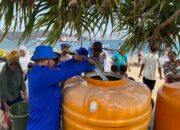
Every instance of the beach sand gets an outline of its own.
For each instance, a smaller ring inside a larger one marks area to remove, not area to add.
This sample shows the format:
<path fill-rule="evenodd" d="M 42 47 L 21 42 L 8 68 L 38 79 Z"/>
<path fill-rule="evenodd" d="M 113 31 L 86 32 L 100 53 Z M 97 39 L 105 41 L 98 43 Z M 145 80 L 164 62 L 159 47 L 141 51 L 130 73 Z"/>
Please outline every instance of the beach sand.
<path fill-rule="evenodd" d="M 137 82 L 142 82 L 142 78 L 140 78 L 138 77 L 140 69 L 140 67 L 136 66 L 135 65 L 137 61 L 137 58 L 130 58 L 130 63 L 131 67 L 130 65 L 131 71 L 132 72 L 128 72 L 128 75 L 129 77 L 133 77 Z M 160 80 L 159 75 L 157 70 L 156 75 L 156 82 L 155 89 L 153 91 L 152 96 L 155 102 L 156 100 L 157 92 L 159 88 L 163 85 L 164 81 L 164 79 L 162 80 Z M 152 119 L 150 123 L 152 127 L 154 115 L 154 111 L 153 109 L 152 118 Z M 2 112 L 0 112 L 0 122 L 2 119 Z M 0 129 L 1 130 L 1 127 Z"/>

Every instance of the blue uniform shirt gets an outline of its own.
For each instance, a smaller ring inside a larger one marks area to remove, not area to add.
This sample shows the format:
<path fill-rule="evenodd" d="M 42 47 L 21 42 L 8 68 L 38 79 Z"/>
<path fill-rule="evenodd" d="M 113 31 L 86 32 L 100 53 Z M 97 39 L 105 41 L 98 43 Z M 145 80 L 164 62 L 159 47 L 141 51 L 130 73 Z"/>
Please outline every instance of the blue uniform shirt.
<path fill-rule="evenodd" d="M 77 75 L 81 74 L 83 72 L 88 71 L 92 69 L 92 65 L 86 60 L 80 61 L 82 62 L 77 62 L 73 59 L 70 60 L 66 62 L 65 62 L 58 66 L 59 69 L 52 69 L 48 67 L 44 66 L 34 66 L 31 71 L 28 75 L 29 97 L 29 102 L 30 106 L 29 113 L 30 113 L 27 130 L 59 130 L 60 128 L 61 104 L 61 100 L 62 98 L 61 87 L 59 86 L 59 82 L 66 80 L 71 77 Z"/>
<path fill-rule="evenodd" d="M 127 55 L 123 55 L 118 52 L 116 52 L 113 57 L 114 63 L 114 64 L 118 66 L 122 65 L 126 65 L 127 61 L 128 63 L 128 59 Z"/>

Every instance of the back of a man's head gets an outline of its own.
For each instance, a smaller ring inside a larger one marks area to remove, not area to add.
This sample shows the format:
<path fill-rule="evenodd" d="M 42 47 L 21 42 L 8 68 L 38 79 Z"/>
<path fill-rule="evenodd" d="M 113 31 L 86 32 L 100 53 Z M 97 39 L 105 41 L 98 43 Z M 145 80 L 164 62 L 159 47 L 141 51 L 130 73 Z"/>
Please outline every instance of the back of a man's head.
<path fill-rule="evenodd" d="M 100 42 L 94 42 L 93 44 L 93 48 L 102 48 L 102 43 Z"/>
<path fill-rule="evenodd" d="M 150 50 L 153 54 L 154 53 L 158 50 L 158 46 L 154 44 L 150 45 Z"/>

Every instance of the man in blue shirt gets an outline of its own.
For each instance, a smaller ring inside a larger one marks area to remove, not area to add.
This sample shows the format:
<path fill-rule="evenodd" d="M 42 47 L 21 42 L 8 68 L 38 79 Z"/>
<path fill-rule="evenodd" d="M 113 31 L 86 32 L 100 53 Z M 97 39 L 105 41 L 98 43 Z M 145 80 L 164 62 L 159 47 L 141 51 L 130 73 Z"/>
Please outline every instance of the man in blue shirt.
<path fill-rule="evenodd" d="M 27 130 L 60 130 L 61 105 L 61 101 L 62 97 L 61 88 L 59 85 L 59 83 L 64 81 L 74 76 L 90 70 L 92 69 L 92 66 L 93 60 L 90 59 L 86 60 L 82 60 L 81 56 L 78 56 L 65 62 L 64 62 L 55 68 L 51 68 L 49 67 L 51 62 L 49 61 L 51 60 L 57 56 L 53 52 L 51 47 L 43 46 L 38 46 L 35 51 L 34 54 L 31 59 L 34 60 L 35 64 L 32 69 L 29 73 L 28 75 L 29 97 L 29 101 L 30 107 L 29 112 L 30 114 L 28 123 Z"/>
<path fill-rule="evenodd" d="M 120 46 L 118 52 L 115 53 L 112 59 L 114 63 L 114 65 L 118 66 L 119 69 L 120 65 L 126 65 L 130 73 L 130 70 L 131 72 L 128 62 L 128 56 L 125 54 L 124 53 L 121 47 Z"/>

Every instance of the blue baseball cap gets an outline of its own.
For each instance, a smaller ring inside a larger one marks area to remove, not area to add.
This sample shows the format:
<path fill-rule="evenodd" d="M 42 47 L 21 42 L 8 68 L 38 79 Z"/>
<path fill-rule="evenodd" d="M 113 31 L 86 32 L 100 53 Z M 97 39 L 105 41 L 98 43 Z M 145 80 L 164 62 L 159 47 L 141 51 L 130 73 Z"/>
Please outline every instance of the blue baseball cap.
<path fill-rule="evenodd" d="M 85 56 L 88 56 L 88 50 L 86 48 L 80 47 L 80 48 L 76 50 L 77 54 Z"/>
<path fill-rule="evenodd" d="M 37 46 L 33 55 L 31 58 L 31 60 L 47 59 L 52 59 L 57 57 L 55 53 L 53 52 L 52 47 L 48 46 Z"/>

